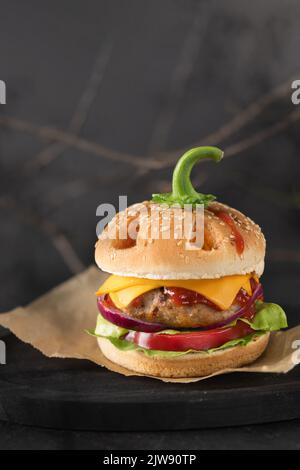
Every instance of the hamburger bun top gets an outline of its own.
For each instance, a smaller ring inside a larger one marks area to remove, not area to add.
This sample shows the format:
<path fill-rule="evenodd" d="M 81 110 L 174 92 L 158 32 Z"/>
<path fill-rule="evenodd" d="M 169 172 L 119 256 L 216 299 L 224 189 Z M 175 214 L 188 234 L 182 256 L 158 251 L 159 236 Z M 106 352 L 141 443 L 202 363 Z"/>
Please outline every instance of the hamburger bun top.
<path fill-rule="evenodd" d="M 117 214 L 104 230 L 96 244 L 95 259 L 99 268 L 106 272 L 123 276 L 153 279 L 213 279 L 231 275 L 255 273 L 259 278 L 264 271 L 265 239 L 259 226 L 239 211 L 218 202 L 212 202 L 204 210 L 204 243 L 202 247 L 189 249 L 189 241 L 185 236 L 175 237 L 172 229 L 177 218 L 181 217 L 183 209 L 164 206 L 147 201 L 140 204 L 136 204 Z M 154 208 L 158 216 L 158 229 L 161 235 L 157 240 L 149 237 L 149 225 L 153 222 L 144 212 L 140 212 L 142 204 L 149 211 Z M 226 212 L 231 218 L 244 243 L 244 249 L 241 254 L 237 249 L 235 236 L 229 225 L 215 214 L 219 211 Z M 125 239 L 118 238 L 118 229 L 125 219 L 136 226 L 136 236 L 133 240 L 128 233 Z M 171 222 L 171 239 L 163 239 L 163 220 L 168 217 Z M 117 236 L 113 239 L 107 238 L 107 234 L 113 227 L 117 227 Z M 191 229 L 194 222 L 194 218 L 190 223 Z"/>

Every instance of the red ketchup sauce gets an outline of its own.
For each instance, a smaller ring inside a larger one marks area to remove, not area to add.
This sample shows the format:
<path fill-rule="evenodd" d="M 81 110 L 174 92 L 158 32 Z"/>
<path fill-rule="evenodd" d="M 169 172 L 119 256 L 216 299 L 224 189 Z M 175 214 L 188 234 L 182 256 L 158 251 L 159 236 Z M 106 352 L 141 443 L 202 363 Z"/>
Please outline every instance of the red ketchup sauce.
<path fill-rule="evenodd" d="M 179 306 L 183 305 L 187 305 L 189 306 L 201 303 L 206 305 L 216 310 L 221 311 L 221 309 L 211 301 L 204 296 L 194 291 L 189 290 L 184 288 L 176 287 L 164 287 L 164 293 L 168 295 L 171 300 L 174 304 Z M 243 287 L 238 293 L 234 301 L 234 302 L 242 307 L 247 304 L 251 296 L 247 292 Z M 257 281 L 253 278 L 250 279 L 251 290 L 252 295 L 258 284 Z M 259 300 L 263 300 L 263 296 L 262 298 Z"/>
<path fill-rule="evenodd" d="M 111 298 L 109 294 L 106 294 L 104 298 L 106 304 L 111 307 L 115 307 L 115 305 Z"/>
<path fill-rule="evenodd" d="M 231 229 L 231 233 L 234 237 L 237 252 L 240 256 L 244 251 L 245 245 L 244 240 L 241 234 L 237 228 L 234 220 L 229 213 L 223 210 L 214 209 L 209 207 L 209 211 L 213 212 L 216 216 L 220 219 Z"/>
<path fill-rule="evenodd" d="M 241 289 L 237 295 L 235 299 L 234 303 L 236 303 L 242 307 L 245 305 L 246 305 L 250 298 L 249 294 L 243 289 Z"/>
<path fill-rule="evenodd" d="M 199 293 L 182 288 L 174 287 L 168 287 L 164 289 L 164 293 L 168 295 L 174 304 L 180 306 L 185 305 L 189 306 L 197 304 L 203 304 L 208 306 L 216 310 L 221 311 L 221 308 L 205 297 Z M 237 295 L 234 302 L 242 307 L 247 303 L 250 298 L 249 294 L 242 288 Z"/>
<path fill-rule="evenodd" d="M 174 304 L 179 306 L 184 305 L 188 305 L 188 306 L 197 304 L 201 303 L 206 305 L 217 310 L 221 309 L 208 299 L 202 295 L 194 291 L 179 287 L 164 287 L 164 293 L 168 295 L 171 300 Z"/>

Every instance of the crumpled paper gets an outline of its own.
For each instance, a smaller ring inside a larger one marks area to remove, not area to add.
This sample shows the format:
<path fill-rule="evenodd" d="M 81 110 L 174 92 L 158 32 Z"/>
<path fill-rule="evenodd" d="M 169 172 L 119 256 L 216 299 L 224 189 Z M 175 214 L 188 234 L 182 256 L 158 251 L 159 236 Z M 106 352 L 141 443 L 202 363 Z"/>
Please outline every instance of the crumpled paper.
<path fill-rule="evenodd" d="M 82 273 L 63 283 L 24 308 L 20 307 L 6 313 L 0 314 L 0 325 L 8 329 L 22 341 L 31 345 L 49 357 L 86 359 L 115 372 L 128 376 L 137 375 L 142 375 L 119 366 L 106 359 L 99 349 L 96 339 L 88 335 L 85 330 L 95 328 L 97 312 L 95 292 L 106 276 L 93 266 Z M 248 366 L 236 369 L 228 369 L 220 371 L 213 375 L 236 372 L 286 373 L 295 367 L 300 361 L 300 341 L 300 325 L 290 330 L 272 333 L 269 345 L 265 353 L 254 363 Z M 187 383 L 206 379 L 212 376 L 200 377 L 171 379 L 152 377 L 167 382 Z"/>

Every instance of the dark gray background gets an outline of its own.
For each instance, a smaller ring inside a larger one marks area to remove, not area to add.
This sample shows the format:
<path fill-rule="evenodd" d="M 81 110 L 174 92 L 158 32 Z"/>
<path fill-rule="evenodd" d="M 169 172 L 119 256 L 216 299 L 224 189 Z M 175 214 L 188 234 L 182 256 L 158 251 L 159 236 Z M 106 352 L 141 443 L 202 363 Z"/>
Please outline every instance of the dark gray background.
<path fill-rule="evenodd" d="M 203 191 L 218 195 L 219 199 L 245 212 L 263 227 L 268 243 L 267 267 L 263 282 L 267 297 L 286 306 L 299 304 L 300 257 L 299 242 L 300 189 L 299 184 L 299 143 L 300 109 L 291 103 L 291 84 L 294 78 L 300 79 L 299 50 L 300 3 L 295 0 L 242 1 L 168 0 L 62 0 L 42 1 L 1 0 L 0 5 L 0 78 L 7 83 L 7 105 L 0 105 L 0 213 L 1 219 L 0 312 L 27 303 L 93 262 L 97 206 L 103 202 L 117 203 L 118 194 L 127 194 L 130 202 L 146 199 L 153 192 L 168 189 L 174 161 L 187 149 L 198 144 L 216 144 L 225 150 L 225 160 L 218 166 L 206 163 L 194 170 L 194 181 Z"/>

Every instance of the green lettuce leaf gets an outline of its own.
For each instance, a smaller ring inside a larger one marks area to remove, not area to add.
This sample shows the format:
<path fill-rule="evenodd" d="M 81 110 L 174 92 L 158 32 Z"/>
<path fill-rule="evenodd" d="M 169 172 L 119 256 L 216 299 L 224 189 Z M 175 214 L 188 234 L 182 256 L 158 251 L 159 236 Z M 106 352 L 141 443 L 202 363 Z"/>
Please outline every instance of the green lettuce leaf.
<path fill-rule="evenodd" d="M 286 316 L 282 308 L 275 304 L 258 301 L 256 304 L 256 309 L 257 313 L 255 317 L 251 322 L 245 319 L 240 319 L 250 325 L 256 332 L 245 337 L 229 341 L 221 346 L 207 351 L 197 351 L 193 350 L 183 351 L 169 351 L 149 350 L 138 346 L 124 339 L 124 337 L 130 330 L 116 326 L 105 319 L 99 314 L 97 320 L 95 331 L 86 331 L 93 336 L 103 337 L 109 340 L 114 346 L 123 351 L 128 351 L 133 350 L 140 351 L 149 357 L 157 356 L 162 357 L 176 357 L 192 353 L 199 353 L 208 354 L 237 346 L 245 346 L 254 339 L 259 336 L 271 331 L 277 331 L 288 326 Z M 179 334 L 184 332 L 170 329 L 159 332 L 162 334 Z M 236 324 L 237 320 L 231 325 Z"/>
<path fill-rule="evenodd" d="M 272 303 L 267 303 L 260 301 L 256 301 L 256 314 L 253 320 L 250 324 L 253 330 L 260 331 L 266 331 L 270 332 L 273 331 L 277 331 L 288 327 L 287 318 L 285 313 L 283 309 L 279 305 Z"/>
<path fill-rule="evenodd" d="M 114 338 L 118 339 L 125 335 L 129 332 L 129 330 L 118 326 L 110 322 L 105 319 L 99 313 L 97 320 L 96 328 L 95 331 L 95 335 L 100 336 Z"/>

